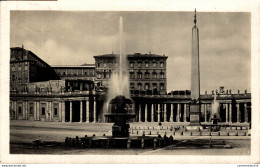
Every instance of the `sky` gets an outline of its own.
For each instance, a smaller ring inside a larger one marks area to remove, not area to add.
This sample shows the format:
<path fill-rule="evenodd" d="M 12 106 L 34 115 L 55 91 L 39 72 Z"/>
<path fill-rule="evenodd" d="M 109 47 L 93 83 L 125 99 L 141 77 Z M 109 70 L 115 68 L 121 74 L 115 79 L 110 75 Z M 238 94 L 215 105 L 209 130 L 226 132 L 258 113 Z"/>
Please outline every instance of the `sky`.
<path fill-rule="evenodd" d="M 119 16 L 123 17 L 125 54 L 142 53 L 150 53 L 168 56 L 167 63 L 167 91 L 178 90 L 190 90 L 191 60 L 191 43 L 194 12 L 140 12 L 123 12 L 67 11 L 11 11 L 11 16 L 10 47 L 20 47 L 24 44 L 24 48 L 33 52 L 42 59 L 51 65 L 80 65 L 85 63 L 90 64 L 94 63 L 93 56 L 102 54 L 119 53 L 119 43 L 118 39 L 119 29 Z M 197 27 L 199 28 L 201 93 L 218 89 L 221 85 L 235 93 L 238 89 L 242 92 L 246 89 L 251 93 L 251 18 L 250 13 L 242 12 L 197 12 Z"/>

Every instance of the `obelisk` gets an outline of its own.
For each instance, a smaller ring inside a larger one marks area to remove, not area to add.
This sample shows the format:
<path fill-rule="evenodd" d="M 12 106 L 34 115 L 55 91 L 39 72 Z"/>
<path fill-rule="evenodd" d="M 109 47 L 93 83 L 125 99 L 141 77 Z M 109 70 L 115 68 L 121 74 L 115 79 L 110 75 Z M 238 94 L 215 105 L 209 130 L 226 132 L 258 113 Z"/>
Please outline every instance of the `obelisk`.
<path fill-rule="evenodd" d="M 191 95 L 190 114 L 190 125 L 193 126 L 200 126 L 200 75 L 199 56 L 199 30 L 197 26 L 196 25 L 197 20 L 196 15 L 196 8 L 195 10 L 194 21 L 194 25 L 192 29 L 192 45 L 191 64 Z"/>

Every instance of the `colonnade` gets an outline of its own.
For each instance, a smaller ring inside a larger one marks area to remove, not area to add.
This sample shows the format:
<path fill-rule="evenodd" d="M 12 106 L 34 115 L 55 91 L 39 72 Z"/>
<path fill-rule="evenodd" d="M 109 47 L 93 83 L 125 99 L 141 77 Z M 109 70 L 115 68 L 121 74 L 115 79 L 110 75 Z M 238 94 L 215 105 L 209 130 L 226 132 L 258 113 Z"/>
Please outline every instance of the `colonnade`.
<path fill-rule="evenodd" d="M 158 121 L 167 122 L 189 122 L 189 116 L 190 118 L 189 111 L 189 107 L 190 107 L 189 103 L 164 103 L 154 104 L 156 103 L 149 104 L 151 103 L 147 103 L 143 104 L 138 104 L 136 108 L 136 114 L 137 116 L 136 121 L 139 122 L 160 122 Z M 248 111 L 248 109 L 247 102 L 239 102 L 237 103 L 228 102 L 224 103 L 220 103 L 219 106 L 219 110 L 220 122 L 225 122 L 229 123 L 236 122 L 250 122 L 251 112 L 252 111 Z M 211 122 L 211 118 L 212 108 L 213 103 L 202 103 L 201 106 L 201 122 Z"/>

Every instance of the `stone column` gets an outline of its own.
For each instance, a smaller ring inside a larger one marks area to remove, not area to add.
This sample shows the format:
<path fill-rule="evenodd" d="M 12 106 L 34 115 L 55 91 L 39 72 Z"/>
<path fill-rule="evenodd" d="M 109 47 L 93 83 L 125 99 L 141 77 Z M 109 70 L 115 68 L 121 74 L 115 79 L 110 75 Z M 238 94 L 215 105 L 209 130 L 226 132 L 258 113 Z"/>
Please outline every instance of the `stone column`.
<path fill-rule="evenodd" d="M 187 116 L 186 111 L 186 104 L 184 104 L 184 115 L 183 119 L 184 117 L 184 122 L 187 122 L 186 114 Z"/>
<path fill-rule="evenodd" d="M 25 112 L 26 114 L 25 119 L 28 120 L 28 107 L 29 109 L 28 105 L 28 101 L 26 101 L 25 104 L 26 104 L 26 108 Z"/>
<path fill-rule="evenodd" d="M 226 124 L 228 121 L 228 104 L 225 104 L 226 112 Z"/>
<path fill-rule="evenodd" d="M 59 108 L 58 113 L 59 120 L 61 123 L 62 119 L 62 103 L 63 102 L 59 101 L 59 103 L 58 107 L 59 105 L 58 110 Z"/>
<path fill-rule="evenodd" d="M 149 104 L 145 104 L 145 122 L 147 122 L 147 105 Z"/>
<path fill-rule="evenodd" d="M 229 103 L 229 122 L 232 122 L 232 103 Z"/>
<path fill-rule="evenodd" d="M 248 104 L 244 103 L 244 122 L 250 122 L 248 120 L 248 116 L 247 105 Z"/>
<path fill-rule="evenodd" d="M 240 108 L 239 104 L 240 103 L 236 104 L 237 110 L 237 122 L 241 122 L 240 117 Z"/>
<path fill-rule="evenodd" d="M 25 102 L 23 100 L 22 105 L 22 118 L 25 119 Z"/>
<path fill-rule="evenodd" d="M 151 122 L 154 122 L 154 104 L 151 104 Z"/>
<path fill-rule="evenodd" d="M 176 122 L 180 122 L 180 104 L 178 102 L 177 107 L 177 113 L 176 120 L 177 118 Z"/>
<path fill-rule="evenodd" d="M 62 112 L 61 110 L 62 113 L 61 115 L 62 121 L 63 122 L 67 121 L 65 119 L 65 101 L 60 102 L 63 104 L 61 104 L 62 108 Z"/>
<path fill-rule="evenodd" d="M 167 122 L 167 104 L 164 104 L 164 122 Z"/>
<path fill-rule="evenodd" d="M 70 111 L 69 109 L 70 115 L 70 122 L 72 122 L 72 111 L 73 113 L 72 108 L 72 101 L 69 102 L 70 106 L 69 104 L 70 108 Z"/>
<path fill-rule="evenodd" d="M 39 122 L 40 118 L 40 102 L 38 101 L 36 101 L 36 107 L 37 105 L 36 112 L 36 120 L 38 120 Z"/>
<path fill-rule="evenodd" d="M 35 121 L 37 117 L 36 116 L 36 108 L 37 108 L 36 104 L 37 106 L 36 101 L 34 101 L 33 104 L 33 109 L 34 121 Z"/>
<path fill-rule="evenodd" d="M 89 123 L 89 113 L 90 115 L 89 108 L 89 98 L 87 98 L 86 101 L 86 123 Z"/>
<path fill-rule="evenodd" d="M 82 101 L 80 101 L 80 122 L 82 122 L 82 107 L 83 109 L 82 105 Z"/>
<path fill-rule="evenodd" d="M 46 120 L 49 121 L 48 115 L 49 111 L 49 102 L 47 100 L 46 105 L 45 118 L 45 122 Z"/>
<path fill-rule="evenodd" d="M 139 122 L 143 121 L 141 119 L 141 105 L 140 103 L 138 108 L 139 114 Z"/>
<path fill-rule="evenodd" d="M 96 123 L 96 97 L 94 97 L 94 104 L 93 108 L 94 106 L 94 111 L 93 115 L 95 115 L 93 117 L 94 121 L 92 122 Z"/>
<path fill-rule="evenodd" d="M 14 104 L 13 105 L 14 108 L 13 108 L 15 115 L 14 119 L 16 120 L 17 118 L 17 101 L 13 101 Z"/>
<path fill-rule="evenodd" d="M 204 109 L 205 121 L 203 122 L 207 122 L 207 104 L 204 104 Z"/>
<path fill-rule="evenodd" d="M 53 103 L 54 102 L 50 101 L 50 121 L 53 121 Z"/>
<path fill-rule="evenodd" d="M 170 120 L 170 122 L 173 122 L 173 115 L 174 109 L 173 111 L 174 107 L 174 104 L 170 104 L 171 106 Z"/>
<path fill-rule="evenodd" d="M 160 122 L 160 116 L 161 110 L 161 106 L 162 105 L 158 104 L 158 122 Z"/>

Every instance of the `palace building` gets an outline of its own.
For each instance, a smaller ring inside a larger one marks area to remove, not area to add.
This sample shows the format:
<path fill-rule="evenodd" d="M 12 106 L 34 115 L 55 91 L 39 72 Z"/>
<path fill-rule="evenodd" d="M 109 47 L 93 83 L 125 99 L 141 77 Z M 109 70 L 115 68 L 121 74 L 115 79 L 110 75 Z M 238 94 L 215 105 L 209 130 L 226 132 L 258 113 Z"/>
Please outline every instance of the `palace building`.
<path fill-rule="evenodd" d="M 116 54 L 111 54 L 95 56 L 95 64 L 87 64 L 76 66 L 56 66 L 52 67 L 38 57 L 32 52 L 21 47 L 11 48 L 10 71 L 10 119 L 20 119 L 36 121 L 82 122 L 106 122 L 102 108 L 106 105 L 106 91 L 99 88 L 103 87 L 107 87 L 108 81 L 116 67 Z M 145 122 L 177 122 L 182 123 L 189 122 L 190 116 L 189 106 L 191 102 L 191 94 L 189 90 L 181 91 L 173 91 L 167 94 L 167 81 L 166 77 L 167 71 L 166 64 L 167 56 L 161 55 L 136 53 L 127 56 L 129 64 L 130 87 L 131 97 L 135 105 L 131 106 L 137 117 L 130 121 Z M 207 94 L 201 95 L 201 108 L 200 121 L 206 123 L 210 121 L 210 116 L 215 94 L 220 105 L 220 114 L 221 122 L 229 124 L 234 123 L 251 123 L 251 94 L 246 92 L 237 92 L 225 91 L 222 86 L 220 90 Z"/>

